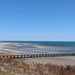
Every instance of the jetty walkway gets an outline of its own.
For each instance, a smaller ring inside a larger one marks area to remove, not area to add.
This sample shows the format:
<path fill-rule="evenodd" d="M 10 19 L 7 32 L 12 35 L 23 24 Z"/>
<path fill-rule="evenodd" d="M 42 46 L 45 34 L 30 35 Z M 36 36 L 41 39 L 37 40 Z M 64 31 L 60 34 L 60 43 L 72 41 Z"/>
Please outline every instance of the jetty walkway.
<path fill-rule="evenodd" d="M 75 56 L 75 53 L 49 53 L 45 54 L 31 54 L 19 55 L 1 55 L 0 58 L 7 58 L 11 59 L 18 58 L 35 58 L 40 57 L 38 58 L 43 57 L 52 57 L 65 56 Z"/>

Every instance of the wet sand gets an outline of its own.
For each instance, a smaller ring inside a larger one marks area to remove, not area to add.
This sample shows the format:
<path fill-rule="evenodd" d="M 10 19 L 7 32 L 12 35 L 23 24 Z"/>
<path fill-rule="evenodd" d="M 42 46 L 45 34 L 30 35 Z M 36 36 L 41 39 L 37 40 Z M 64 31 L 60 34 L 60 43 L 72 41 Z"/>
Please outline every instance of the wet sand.
<path fill-rule="evenodd" d="M 10 51 L 0 51 L 0 55 L 13 55 L 20 54 L 18 52 Z"/>
<path fill-rule="evenodd" d="M 9 49 L 5 49 L 3 48 L 7 46 L 4 45 L 9 44 L 11 43 L 0 43 L 0 55 L 15 55 L 20 53 L 16 51 L 12 51 Z"/>

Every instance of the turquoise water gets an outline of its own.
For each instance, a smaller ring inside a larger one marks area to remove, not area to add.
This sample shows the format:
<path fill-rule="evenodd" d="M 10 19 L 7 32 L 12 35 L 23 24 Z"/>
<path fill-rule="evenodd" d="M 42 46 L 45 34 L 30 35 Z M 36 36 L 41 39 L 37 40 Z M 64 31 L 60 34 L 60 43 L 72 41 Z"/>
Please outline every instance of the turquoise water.
<path fill-rule="evenodd" d="M 2 45 L 4 45 L 2 48 L 2 50 L 8 49 L 9 52 L 9 50 L 12 51 L 17 51 L 21 53 L 19 54 L 29 54 L 32 53 L 30 54 L 35 53 L 62 53 L 66 52 L 64 53 L 71 52 L 75 52 L 75 42 L 67 42 L 63 41 L 65 42 L 61 41 L 60 42 L 58 41 L 1 41 L 0 43 L 6 43 Z"/>

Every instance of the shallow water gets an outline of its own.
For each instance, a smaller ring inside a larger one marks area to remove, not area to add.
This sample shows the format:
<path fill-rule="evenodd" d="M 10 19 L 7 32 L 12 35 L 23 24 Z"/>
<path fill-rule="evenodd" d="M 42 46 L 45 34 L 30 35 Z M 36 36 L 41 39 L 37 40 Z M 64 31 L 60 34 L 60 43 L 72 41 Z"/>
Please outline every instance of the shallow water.
<path fill-rule="evenodd" d="M 60 42 L 56 41 L 58 42 L 54 41 L 56 42 L 52 41 L 54 42 L 50 41 L 12 41 L 14 42 L 10 41 L 6 41 L 8 42 L 0 42 L 1 47 L 0 50 L 3 51 L 16 51 L 20 53 L 21 54 L 27 54 L 40 53 L 62 53 L 67 52 L 65 53 L 70 52 L 75 52 L 75 42 Z"/>

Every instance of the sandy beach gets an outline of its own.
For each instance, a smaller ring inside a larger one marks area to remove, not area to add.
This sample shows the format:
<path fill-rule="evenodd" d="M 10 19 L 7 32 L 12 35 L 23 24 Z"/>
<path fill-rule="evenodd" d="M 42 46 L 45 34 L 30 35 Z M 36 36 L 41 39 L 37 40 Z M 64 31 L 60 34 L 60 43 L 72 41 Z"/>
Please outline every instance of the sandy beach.
<path fill-rule="evenodd" d="M 15 55 L 20 53 L 16 51 L 12 51 L 9 49 L 5 48 L 7 44 L 11 44 L 9 43 L 0 43 L 0 55 Z"/>
<path fill-rule="evenodd" d="M 42 52 L 45 51 L 46 49 L 54 49 L 57 50 L 58 48 L 54 46 L 54 47 L 51 47 L 51 46 L 40 46 L 40 45 L 36 45 L 36 44 L 35 45 L 30 43 L 4 43 L 4 42 L 0 42 L 0 55 L 16 55 L 19 54 L 20 52 L 23 52 L 24 53 L 25 52 L 26 53 L 26 51 L 28 52 L 29 51 L 29 52 L 32 52 L 32 53 L 36 51 L 37 52 L 37 51 L 40 51 L 39 49 L 41 49 Z M 41 64 L 47 64 L 47 63 L 58 64 L 61 65 L 61 64 L 70 64 L 70 65 L 75 65 L 74 61 L 75 62 L 75 57 L 72 56 L 67 56 L 65 57 L 64 55 L 63 57 L 43 57 L 43 58 L 26 58 L 24 60 L 25 63 L 41 63 Z M 44 48 L 45 50 L 43 50 Z M 60 47 L 59 48 L 60 48 Z M 64 50 L 64 49 L 63 50 Z M 26 50 L 26 51 L 25 50 Z"/>
<path fill-rule="evenodd" d="M 10 51 L 0 51 L 0 55 L 13 55 L 20 54 L 18 52 Z"/>
<path fill-rule="evenodd" d="M 27 63 L 32 64 L 30 63 L 35 63 L 46 64 L 51 63 L 51 64 L 64 65 L 75 65 L 75 56 L 65 56 L 61 57 L 49 57 L 37 58 L 28 58 L 24 59 L 24 62 Z"/>

